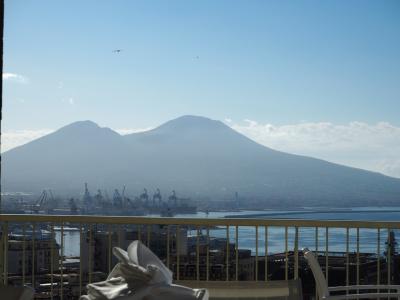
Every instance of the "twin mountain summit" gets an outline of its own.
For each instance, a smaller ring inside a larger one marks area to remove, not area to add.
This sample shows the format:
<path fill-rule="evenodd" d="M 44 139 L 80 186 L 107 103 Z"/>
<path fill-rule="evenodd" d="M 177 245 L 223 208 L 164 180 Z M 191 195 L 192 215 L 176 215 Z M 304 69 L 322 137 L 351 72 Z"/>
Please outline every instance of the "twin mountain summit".
<path fill-rule="evenodd" d="M 263 202 L 273 205 L 279 204 L 300 206 L 307 205 L 351 206 L 364 205 L 400 205 L 400 179 L 393 178 L 377 173 L 344 166 L 313 158 L 280 152 L 261 145 L 240 134 L 221 122 L 202 117 L 192 116 L 183 116 L 165 123 L 155 129 L 144 132 L 122 135 L 108 128 L 103 128 L 90 121 L 75 122 L 52 133 L 6 152 L 2 154 L 2 170 L 1 183 L 3 192 L 39 192 L 45 188 L 49 188 L 61 195 L 78 195 L 83 189 L 84 182 L 88 182 L 93 192 L 99 188 L 112 190 L 126 185 L 127 191 L 138 194 L 145 188 L 151 191 L 157 188 L 166 193 L 175 190 L 181 195 L 192 198 L 218 200 L 233 199 L 236 192 L 244 199 Z"/>

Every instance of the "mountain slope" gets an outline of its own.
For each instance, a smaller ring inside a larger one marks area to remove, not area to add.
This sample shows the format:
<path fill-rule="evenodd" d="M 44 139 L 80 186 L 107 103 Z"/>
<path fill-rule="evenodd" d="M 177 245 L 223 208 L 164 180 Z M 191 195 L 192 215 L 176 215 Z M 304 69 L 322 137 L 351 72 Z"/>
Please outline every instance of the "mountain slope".
<path fill-rule="evenodd" d="M 3 154 L 2 176 L 3 190 L 37 191 L 44 187 L 50 187 L 60 192 L 81 190 L 83 182 L 88 181 L 93 187 L 114 188 L 126 184 L 130 191 L 139 192 L 144 186 L 151 190 L 159 187 L 166 192 L 175 189 L 189 196 L 231 197 L 236 191 L 250 198 L 264 199 L 268 201 L 283 201 L 289 203 L 322 205 L 342 202 L 350 205 L 370 203 L 378 199 L 387 203 L 393 203 L 400 200 L 400 180 L 375 173 L 343 166 L 312 158 L 284 153 L 260 145 L 233 130 L 221 122 L 194 116 L 184 116 L 166 123 L 150 131 L 122 136 L 107 128 L 101 128 L 89 121 L 73 123 L 49 135 Z"/>
<path fill-rule="evenodd" d="M 161 178 L 169 179 L 173 185 L 172 177 L 178 186 L 184 182 L 194 190 L 233 195 L 236 190 L 251 197 L 275 199 L 282 199 L 311 202 L 342 201 L 371 201 L 384 198 L 389 201 L 400 200 L 400 180 L 388 177 L 380 174 L 343 166 L 312 158 L 284 153 L 262 146 L 234 131 L 223 123 L 199 117 L 185 116 L 169 122 L 151 131 L 124 136 L 133 148 L 150 151 L 153 158 L 149 163 L 153 164 L 152 168 L 157 168 L 158 163 Z"/>
<path fill-rule="evenodd" d="M 46 187 L 50 187 L 56 190 L 75 190 L 87 180 L 100 185 L 105 183 L 100 176 L 94 174 L 114 174 L 116 169 L 125 167 L 117 158 L 125 156 L 129 153 L 122 137 L 117 133 L 107 128 L 101 128 L 96 124 L 90 121 L 74 122 L 53 133 L 6 152 L 2 156 L 2 190 L 37 191 Z M 113 160 L 113 164 L 108 163 Z"/>

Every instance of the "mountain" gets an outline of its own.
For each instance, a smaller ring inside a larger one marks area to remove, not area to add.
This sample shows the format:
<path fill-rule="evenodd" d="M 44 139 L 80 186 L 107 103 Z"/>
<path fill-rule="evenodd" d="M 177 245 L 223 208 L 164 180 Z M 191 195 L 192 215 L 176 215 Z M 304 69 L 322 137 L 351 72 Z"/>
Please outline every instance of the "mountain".
<path fill-rule="evenodd" d="M 125 167 L 118 158 L 128 156 L 129 152 L 123 138 L 117 133 L 107 128 L 101 128 L 92 121 L 80 121 L 63 127 L 57 131 L 26 144 L 8 151 L 2 155 L 2 191 L 32 191 L 36 192 L 44 188 L 51 188 L 62 191 L 73 191 L 80 187 L 85 180 L 92 181 L 98 186 L 106 183 L 101 176 L 95 174 L 104 174 L 113 175 L 120 168 Z"/>
<path fill-rule="evenodd" d="M 235 131 L 221 122 L 202 117 L 190 116 L 183 116 L 149 131 L 122 136 L 108 128 L 102 128 L 90 121 L 77 122 L 64 127 L 53 133 L 24 145 L 5 152 L 2 156 L 2 191 L 32 191 L 37 192 L 44 188 L 51 188 L 59 193 L 76 193 L 82 190 L 83 183 L 87 181 L 92 189 L 99 188 L 113 189 L 126 185 L 130 193 L 139 193 L 145 186 L 151 191 L 158 187 L 166 193 L 174 189 L 185 195 L 193 197 L 209 197 L 213 199 L 232 198 L 236 190 L 244 197 L 272 202 L 300 205 L 331 205 L 335 204 L 364 205 L 381 203 L 391 204 L 400 202 L 400 180 L 376 173 L 348 167 L 313 158 L 284 153 L 262 146 Z"/>

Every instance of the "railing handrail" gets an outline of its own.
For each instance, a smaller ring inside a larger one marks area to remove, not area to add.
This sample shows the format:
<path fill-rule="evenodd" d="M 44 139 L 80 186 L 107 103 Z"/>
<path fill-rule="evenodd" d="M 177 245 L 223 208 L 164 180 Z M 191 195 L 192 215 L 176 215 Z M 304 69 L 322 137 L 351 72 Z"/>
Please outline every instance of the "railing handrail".
<path fill-rule="evenodd" d="M 392 229 L 400 229 L 400 221 L 371 221 L 349 220 L 317 220 L 295 219 L 270 219 L 236 218 L 190 218 L 135 216 L 108 216 L 86 215 L 47 215 L 25 214 L 0 214 L 0 222 L 34 222 L 71 223 L 110 224 L 123 224 L 146 225 L 177 225 L 200 226 L 265 226 L 288 227 L 320 227 L 343 228 L 368 228 L 375 229 L 379 228 Z"/>

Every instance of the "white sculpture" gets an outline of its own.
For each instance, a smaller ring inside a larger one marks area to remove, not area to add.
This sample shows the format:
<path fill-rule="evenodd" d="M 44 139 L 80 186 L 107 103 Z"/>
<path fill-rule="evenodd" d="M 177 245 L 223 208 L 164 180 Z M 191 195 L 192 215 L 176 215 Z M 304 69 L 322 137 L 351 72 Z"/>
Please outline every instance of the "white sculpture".
<path fill-rule="evenodd" d="M 119 260 L 119 262 L 110 273 L 105 281 L 87 285 L 88 295 L 81 296 L 80 300 L 118 299 L 119 300 L 203 300 L 208 300 L 209 296 L 207 289 L 193 289 L 178 285 L 172 284 L 173 274 L 161 261 L 154 253 L 139 241 L 134 241 L 128 247 L 127 252 L 117 247 L 113 247 L 113 253 Z"/>

